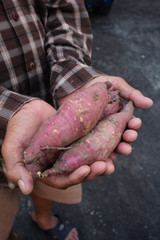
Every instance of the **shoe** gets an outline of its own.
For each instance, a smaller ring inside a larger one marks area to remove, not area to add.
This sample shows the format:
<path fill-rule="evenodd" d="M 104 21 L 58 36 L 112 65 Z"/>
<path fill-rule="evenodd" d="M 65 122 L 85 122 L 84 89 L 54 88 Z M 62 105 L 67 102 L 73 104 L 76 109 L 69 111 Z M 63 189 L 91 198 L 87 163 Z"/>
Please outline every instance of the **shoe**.
<path fill-rule="evenodd" d="M 38 229 L 40 229 L 49 237 L 56 240 L 65 240 L 68 235 L 74 227 L 67 221 L 64 221 L 57 215 L 54 216 L 58 218 L 59 222 L 56 227 L 52 228 L 53 229 L 45 230 L 41 229 L 37 223 L 32 219 L 32 220 L 34 223 L 37 228 L 38 226 Z"/>

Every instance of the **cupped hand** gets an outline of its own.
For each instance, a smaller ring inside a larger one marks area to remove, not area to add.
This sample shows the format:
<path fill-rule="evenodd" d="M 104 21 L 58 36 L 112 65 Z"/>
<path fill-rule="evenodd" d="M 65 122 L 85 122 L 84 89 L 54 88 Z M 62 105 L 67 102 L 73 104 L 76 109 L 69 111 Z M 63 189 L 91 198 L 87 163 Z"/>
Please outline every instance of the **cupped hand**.
<path fill-rule="evenodd" d="M 128 123 L 127 129 L 125 131 L 122 137 L 122 141 L 119 144 L 115 150 L 108 159 L 105 160 L 104 158 L 102 162 L 96 162 L 90 166 L 90 170 L 89 174 L 85 177 L 84 181 L 96 179 L 95 178 L 100 175 L 110 174 L 114 172 L 114 162 L 116 158 L 116 153 L 121 154 L 128 155 L 132 152 L 132 148 L 131 143 L 135 141 L 137 139 L 138 135 L 138 130 L 142 126 L 142 122 L 140 118 L 133 116 L 131 120 Z M 127 101 L 132 100 L 136 108 L 147 109 L 151 107 L 153 105 L 153 101 L 149 98 L 145 96 L 138 90 L 134 88 L 130 85 L 123 79 L 119 77 L 105 75 L 101 75 L 101 76 L 94 78 L 83 86 L 80 90 L 87 88 L 92 85 L 98 82 L 108 82 L 108 86 L 109 90 L 119 90 L 120 92 L 120 96 Z M 60 104 L 66 99 L 64 98 L 65 99 L 61 99 Z M 74 178 L 74 173 L 72 176 L 73 180 Z"/>
<path fill-rule="evenodd" d="M 23 155 L 24 149 L 26 149 L 31 141 L 32 138 L 42 124 L 44 120 L 50 116 L 55 112 L 54 108 L 45 102 L 40 100 L 35 100 L 24 105 L 9 121 L 6 134 L 2 148 L 2 154 L 4 158 L 6 166 L 7 172 L 7 176 L 14 182 L 18 184 L 21 190 L 25 194 L 30 194 L 33 188 L 33 180 L 31 176 L 24 166 L 23 159 Z M 64 189 L 68 187 L 79 183 L 85 181 L 92 180 L 101 175 L 114 173 L 114 161 L 116 158 L 116 153 L 123 154 L 130 154 L 132 150 L 130 143 L 136 140 L 137 136 L 137 131 L 141 126 L 142 123 L 140 118 L 133 117 L 128 124 L 128 129 L 124 132 L 123 136 L 123 140 L 117 147 L 115 152 L 111 154 L 109 158 L 95 163 L 90 166 L 83 166 L 67 176 L 56 176 L 43 179 L 39 180 L 46 184 L 57 188 Z M 100 81 L 104 82 L 108 81 L 112 83 L 113 90 L 120 90 L 121 97 L 127 100 L 132 100 L 135 106 L 139 108 L 146 109 L 152 106 L 153 103 L 151 99 L 144 97 L 140 91 L 135 89 L 122 79 L 117 77 L 107 76 L 102 76 L 95 78 L 83 86 L 85 88 L 95 83 Z M 66 97 L 58 101 L 61 105 L 66 99 Z"/>
<path fill-rule="evenodd" d="M 40 127 L 45 120 L 57 111 L 54 108 L 45 102 L 41 100 L 35 100 L 26 104 L 9 120 L 5 137 L 2 147 L 2 154 L 5 162 L 7 174 L 8 178 L 19 186 L 23 194 L 30 194 L 33 189 L 34 183 L 31 175 L 24 165 L 23 156 L 24 151 L 30 143 L 33 137 Z M 104 169 L 103 162 L 96 168 L 93 166 L 83 166 L 78 169 L 74 172 L 69 175 L 65 176 L 61 176 L 49 177 L 45 179 L 39 179 L 39 180 L 52 187 L 63 189 L 68 187 L 74 185 L 78 184 L 84 181 L 85 179 L 90 180 L 95 178 L 101 174 Z M 105 170 L 107 171 L 109 163 L 109 160 L 107 165 L 105 162 Z"/>
<path fill-rule="evenodd" d="M 131 143 L 137 139 L 138 135 L 137 130 L 141 127 L 142 123 L 141 119 L 134 117 L 129 121 L 128 126 L 128 130 L 125 131 L 122 137 L 122 140 L 117 147 L 114 152 L 110 155 L 108 159 L 105 160 L 105 159 L 101 162 L 96 162 L 90 166 L 90 174 L 85 178 L 85 182 L 86 181 L 92 180 L 99 176 L 107 175 L 111 174 L 115 171 L 114 162 L 115 161 L 117 157 L 117 153 L 119 154 L 128 155 L 132 152 L 132 148 L 130 144 Z"/>
<path fill-rule="evenodd" d="M 2 147 L 2 154 L 5 162 L 7 174 L 8 178 L 19 186 L 21 190 L 24 194 L 30 194 L 33 188 L 33 180 L 30 174 L 24 166 L 23 157 L 23 153 L 30 143 L 32 138 L 37 131 L 40 127 L 45 119 L 52 115 L 56 110 L 51 106 L 45 102 L 41 100 L 34 100 L 28 103 L 27 103 L 9 120 L 5 137 Z"/>
<path fill-rule="evenodd" d="M 106 82 L 111 83 L 110 88 L 110 90 L 119 90 L 120 92 L 120 96 L 124 99 L 128 101 L 131 100 L 133 101 L 135 107 L 142 109 L 146 109 L 150 108 L 153 104 L 153 100 L 143 95 L 139 90 L 134 88 L 130 85 L 122 78 L 114 76 L 104 75 L 102 75 L 94 78 L 86 84 L 85 83 L 84 88 L 86 88 L 98 82 Z M 136 140 L 138 135 L 137 130 L 141 127 L 142 123 L 141 119 L 137 118 L 133 116 L 133 117 L 129 122 L 126 130 L 123 135 L 122 140 L 115 150 L 116 153 L 121 154 L 127 155 L 131 153 L 132 151 L 131 143 Z"/>
<path fill-rule="evenodd" d="M 123 154 L 127 155 L 131 153 L 132 149 L 129 143 L 130 143 L 136 140 L 138 133 L 137 135 L 137 130 L 141 127 L 142 121 L 141 123 L 141 119 L 133 117 L 128 124 L 128 126 L 129 130 L 126 130 L 123 135 L 123 138 L 124 142 L 121 142 L 118 146 L 115 152 L 114 152 L 106 159 L 102 159 L 102 161 L 99 161 L 95 162 L 91 165 L 90 166 L 84 165 L 80 167 L 75 171 L 68 175 L 64 176 L 51 176 L 46 178 L 42 178 L 40 181 L 47 185 L 57 187 L 55 188 L 65 189 L 70 186 L 75 185 L 82 182 L 89 181 L 93 180 L 100 176 L 112 174 L 115 171 L 114 162 L 116 160 L 117 154 L 115 153 Z"/>

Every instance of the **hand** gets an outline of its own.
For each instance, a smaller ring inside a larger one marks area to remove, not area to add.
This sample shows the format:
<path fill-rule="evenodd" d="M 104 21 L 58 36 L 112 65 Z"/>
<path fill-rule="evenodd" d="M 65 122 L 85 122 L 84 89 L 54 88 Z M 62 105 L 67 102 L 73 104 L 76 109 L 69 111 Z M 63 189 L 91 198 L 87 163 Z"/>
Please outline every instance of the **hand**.
<path fill-rule="evenodd" d="M 33 188 L 33 181 L 31 176 L 24 166 L 23 157 L 23 153 L 30 143 L 32 138 L 39 128 L 44 120 L 48 117 L 52 115 L 56 110 L 51 106 L 45 102 L 41 100 L 34 100 L 24 105 L 11 119 L 10 119 L 8 123 L 6 135 L 2 147 L 2 154 L 5 162 L 7 173 L 8 178 L 15 183 L 18 184 L 21 190 L 25 194 L 30 194 Z"/>
<path fill-rule="evenodd" d="M 42 178 L 40 181 L 50 186 L 54 186 L 55 188 L 64 189 L 69 188 L 67 187 L 75 185 L 77 184 L 95 179 L 100 176 L 110 174 L 114 172 L 114 167 L 113 162 L 116 158 L 116 154 L 114 153 L 112 153 L 110 157 L 105 161 L 101 161 L 93 163 L 91 166 L 85 165 L 84 165 L 80 167 L 69 175 L 51 176 L 46 178 Z"/>
<path fill-rule="evenodd" d="M 106 81 L 110 82 L 112 86 L 111 86 L 110 90 L 119 90 L 120 92 L 120 96 L 127 101 L 132 100 L 136 108 L 147 109 L 151 107 L 153 105 L 153 101 L 149 98 L 144 96 L 140 91 L 134 88 L 130 85 L 123 79 L 119 77 L 105 75 L 101 75 L 101 76 L 94 78 L 82 87 L 86 88 L 98 82 L 106 82 Z M 141 127 L 142 123 L 141 119 L 137 118 L 133 116 L 133 118 L 129 121 L 128 126 L 128 130 L 125 131 L 123 135 L 123 142 L 120 143 L 116 149 L 116 153 L 128 155 L 132 152 L 132 148 L 130 144 L 129 144 L 137 139 L 138 133 L 137 135 L 137 130 Z"/>
<path fill-rule="evenodd" d="M 27 169 L 25 168 L 23 158 L 23 153 L 30 143 L 34 135 L 40 127 L 45 120 L 54 113 L 57 111 L 54 108 L 45 102 L 41 100 L 35 100 L 26 104 L 9 120 L 5 137 L 2 147 L 2 154 L 5 162 L 7 173 L 8 178 L 19 186 L 20 190 L 25 194 L 29 194 L 32 192 L 34 183 L 32 177 Z M 45 180 L 39 180 L 50 186 L 62 189 L 66 188 L 73 185 L 81 183 L 89 174 L 91 170 L 89 166 L 83 166 L 71 174 L 67 176 L 59 176 L 46 178 Z"/>
<path fill-rule="evenodd" d="M 111 174 L 115 171 L 114 162 L 116 159 L 116 154 L 114 151 L 109 157 L 107 160 L 103 159 L 103 161 L 99 161 L 94 163 L 90 166 L 84 165 L 79 168 L 75 171 L 69 175 L 65 176 L 51 176 L 47 178 L 42 178 L 41 181 L 42 182 L 47 185 L 57 187 L 55 188 L 65 189 L 70 186 L 75 185 L 81 182 L 90 181 L 95 179 L 100 176 Z M 137 134 L 136 130 L 140 129 L 141 124 L 141 120 L 138 118 L 135 118 L 131 119 L 128 125 L 129 128 L 134 130 L 126 130 L 123 137 L 125 142 L 132 142 L 137 139 Z M 128 143 L 120 143 L 117 152 L 128 155 L 132 150 L 131 146 L 126 144 Z M 125 144 L 127 145 L 128 146 L 126 148 Z"/>
<path fill-rule="evenodd" d="M 109 87 L 113 90 L 119 90 L 120 92 L 120 96 L 124 99 L 128 101 L 131 100 L 134 102 L 135 107 L 143 109 L 147 109 L 151 107 L 153 105 L 153 101 L 149 98 L 144 96 L 140 91 L 134 88 L 130 85 L 123 79 L 119 77 L 105 75 L 101 75 L 101 76 L 94 78 L 87 83 L 82 87 L 87 88 L 92 85 L 98 82 L 110 82 L 112 86 Z"/>
<path fill-rule="evenodd" d="M 105 159 L 104 158 L 102 162 L 96 162 L 90 166 L 90 170 L 83 181 L 92 180 L 96 178 L 97 176 L 101 175 L 110 174 L 114 172 L 114 162 L 116 158 L 116 153 L 121 154 L 128 155 L 132 152 L 132 148 L 130 144 L 131 143 L 136 140 L 138 135 L 137 130 L 141 127 L 142 123 L 141 119 L 137 118 L 133 116 L 131 120 L 129 121 L 128 126 L 128 130 L 125 131 L 123 135 L 122 140 L 118 146 L 117 147 L 114 153 L 112 153 L 110 157 L 105 161 Z M 120 92 L 120 96 L 124 99 L 128 101 L 131 100 L 134 102 L 135 107 L 145 109 L 149 108 L 152 106 L 153 102 L 151 99 L 146 97 L 138 90 L 129 85 L 125 80 L 119 77 L 110 76 L 106 75 L 102 75 L 93 79 L 80 88 L 80 90 L 82 90 L 98 82 L 104 82 L 108 81 L 108 83 L 110 82 L 111 84 L 108 84 L 108 89 L 110 85 L 110 90 L 119 90 Z M 59 100 L 60 105 L 65 101 L 68 96 L 65 97 Z M 72 176 L 72 180 L 74 183 L 74 173 L 70 176 Z M 84 168 L 87 166 L 83 166 Z"/>
<path fill-rule="evenodd" d="M 101 175 L 110 174 L 114 172 L 114 162 L 116 158 L 116 153 L 121 154 L 128 155 L 132 152 L 132 148 L 130 144 L 131 143 L 137 139 L 138 135 L 137 130 L 141 127 L 142 123 L 141 119 L 137 118 L 133 116 L 131 120 L 130 120 L 128 124 L 128 128 L 124 133 L 122 139 L 122 140 L 115 150 L 115 152 L 111 154 L 110 158 L 105 161 L 107 162 L 98 162 L 94 163 L 91 167 L 91 171 L 86 180 L 91 180 L 95 178 L 96 178 L 96 174 L 101 171 Z M 143 109 L 147 109 L 151 107 L 153 105 L 153 101 L 149 98 L 146 97 L 138 90 L 129 85 L 125 80 L 119 77 L 109 76 L 105 75 L 93 79 L 85 85 L 84 86 L 84 87 L 88 87 L 97 82 L 104 82 L 109 81 L 112 85 L 110 89 L 111 90 L 119 90 L 120 92 L 120 96 L 124 99 L 128 101 L 131 100 L 134 102 L 135 107 Z"/>

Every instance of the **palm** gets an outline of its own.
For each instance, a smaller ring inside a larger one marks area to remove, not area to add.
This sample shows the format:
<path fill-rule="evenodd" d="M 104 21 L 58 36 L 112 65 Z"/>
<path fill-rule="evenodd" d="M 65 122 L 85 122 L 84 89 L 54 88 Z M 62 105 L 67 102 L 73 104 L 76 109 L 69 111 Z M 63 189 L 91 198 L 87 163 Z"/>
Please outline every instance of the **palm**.
<path fill-rule="evenodd" d="M 17 137 L 19 141 L 21 145 L 22 143 L 22 150 L 27 147 L 31 141 L 31 140 L 42 124 L 46 119 L 54 113 L 55 113 L 55 109 L 45 102 L 40 100 L 35 100 L 37 101 L 30 102 L 27 107 L 27 103 L 26 106 L 13 117 L 12 122 L 10 125 L 14 125 L 14 121 L 16 124 L 17 122 L 19 123 L 17 127 L 17 128 L 14 129 L 16 135 L 19 131 L 21 133 L 19 137 L 17 135 Z"/>
<path fill-rule="evenodd" d="M 34 135 L 38 130 L 41 125 L 45 119 L 55 113 L 55 109 L 45 102 L 40 100 L 35 100 L 28 103 L 23 106 L 11 119 L 8 124 L 6 134 L 2 148 L 2 153 L 5 163 L 8 177 L 14 182 L 17 183 L 18 181 L 23 179 L 23 181 L 28 188 L 25 193 L 27 193 L 31 191 L 33 187 L 33 183 L 32 179 L 30 175 L 24 167 L 23 158 L 23 153 L 25 149 L 29 144 Z"/>

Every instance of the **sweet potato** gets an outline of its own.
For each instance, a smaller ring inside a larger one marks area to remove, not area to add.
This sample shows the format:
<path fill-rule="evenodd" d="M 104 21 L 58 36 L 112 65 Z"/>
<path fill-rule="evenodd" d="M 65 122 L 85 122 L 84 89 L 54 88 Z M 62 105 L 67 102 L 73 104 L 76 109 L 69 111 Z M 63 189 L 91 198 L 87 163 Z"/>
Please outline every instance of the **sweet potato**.
<path fill-rule="evenodd" d="M 108 103 L 104 110 L 102 115 L 101 118 L 102 119 L 112 114 L 120 111 L 123 106 L 123 103 L 120 97 L 119 92 L 120 91 L 112 91 L 108 92 Z"/>
<path fill-rule="evenodd" d="M 32 142 L 30 146 L 25 152 L 25 159 L 26 167 L 33 177 L 35 180 L 37 171 L 43 171 L 49 167 L 49 165 L 54 163 L 61 151 L 59 150 L 65 150 L 64 145 L 67 145 L 67 143 L 65 144 L 60 143 L 58 147 L 58 142 L 56 142 L 57 138 L 57 136 L 56 132 L 52 133 L 52 138 L 53 138 L 50 146 L 46 144 L 45 146 L 45 140 L 43 143 L 43 135 L 44 133 L 44 138 L 48 137 L 44 131 L 48 131 L 48 128 L 46 130 L 46 126 L 48 127 L 48 121 L 40 130 L 35 137 Z M 105 102 L 106 105 L 101 114 L 99 114 L 98 118 L 102 119 L 103 118 L 115 112 L 119 111 L 122 106 L 122 102 L 118 91 L 112 91 L 107 93 L 107 99 Z M 64 130 L 64 128 L 69 126 L 65 124 L 64 127 L 62 125 L 61 129 Z M 88 115 L 88 112 L 86 112 L 82 115 L 83 119 L 87 113 Z M 33 149 L 36 148 L 36 144 L 38 144 L 37 148 L 38 152 L 37 152 Z M 97 107 L 97 104 L 102 105 L 102 103 L 98 104 L 96 100 L 96 106 L 93 107 Z M 52 117 L 52 121 L 54 120 L 56 115 Z M 64 138 L 69 136 L 65 136 L 65 132 L 63 132 Z M 52 129 L 54 128 L 55 130 L 55 126 L 51 125 Z M 72 114 L 72 113 L 69 108 L 69 113 Z M 60 120 L 56 117 L 56 121 Z M 71 122 L 73 117 L 74 116 L 71 116 Z M 92 117 L 97 117 L 95 116 L 93 115 Z M 104 86 L 104 84 L 100 86 Z M 63 116 L 62 114 L 59 116 Z M 80 138 L 80 134 L 78 137 Z M 38 142 L 39 140 L 40 138 L 40 142 Z M 98 110 L 97 108 L 96 113 Z M 89 129 L 86 130 L 89 131 Z M 48 138 L 51 139 L 51 137 Z M 97 84 L 96 87 L 97 89 Z M 95 114 L 95 109 L 94 112 Z M 50 118 L 49 121 L 51 120 Z"/>
<path fill-rule="evenodd" d="M 24 162 L 29 163 L 36 161 L 40 161 L 46 157 L 53 156 L 59 149 L 59 147 L 64 147 L 83 136 L 87 133 L 94 127 L 101 117 L 104 109 L 108 102 L 108 98 L 107 87 L 105 83 L 97 83 L 86 89 L 82 91 L 75 93 L 62 104 L 56 113 L 47 120 L 43 125 L 38 132 L 34 137 L 29 147 L 25 150 L 24 155 Z M 44 149 L 45 145 L 49 148 Z"/>
<path fill-rule="evenodd" d="M 132 101 L 129 101 L 126 105 L 121 112 L 113 114 L 98 123 L 94 129 L 88 134 L 84 137 L 76 141 L 75 143 L 71 144 L 71 148 L 69 150 L 62 152 L 53 167 L 47 170 L 42 173 L 39 172 L 37 173 L 39 177 L 46 177 L 54 175 L 68 174 L 75 170 L 82 165 L 89 165 L 94 162 L 107 159 L 117 146 L 121 139 L 123 133 L 125 129 L 128 122 L 132 116 L 134 109 Z"/>

